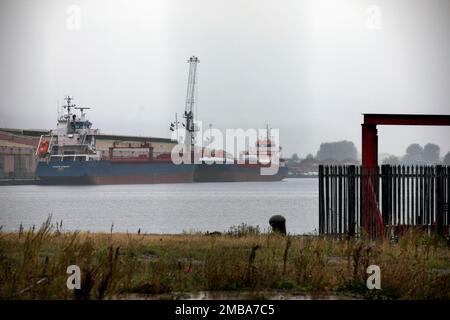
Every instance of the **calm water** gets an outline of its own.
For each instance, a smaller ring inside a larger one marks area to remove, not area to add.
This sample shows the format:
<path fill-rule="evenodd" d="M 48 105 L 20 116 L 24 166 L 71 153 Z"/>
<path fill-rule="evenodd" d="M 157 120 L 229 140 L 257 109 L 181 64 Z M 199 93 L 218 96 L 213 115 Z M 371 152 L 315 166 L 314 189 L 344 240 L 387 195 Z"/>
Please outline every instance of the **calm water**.
<path fill-rule="evenodd" d="M 63 228 L 67 230 L 98 231 L 109 231 L 114 222 L 114 231 L 135 232 L 140 228 L 141 232 L 154 233 L 181 233 L 185 231 L 227 231 L 230 226 L 242 223 L 258 226 L 263 230 L 268 229 L 268 221 L 271 215 L 280 214 L 286 217 L 288 232 L 295 234 L 311 233 L 318 228 L 318 196 L 317 179 L 288 179 L 280 182 L 199 183 L 189 184 L 121 185 L 85 186 L 0 186 L 0 223 L 5 231 L 17 230 L 21 223 L 27 228 L 33 225 L 39 226 L 51 213 L 54 220 L 63 220 Z"/>

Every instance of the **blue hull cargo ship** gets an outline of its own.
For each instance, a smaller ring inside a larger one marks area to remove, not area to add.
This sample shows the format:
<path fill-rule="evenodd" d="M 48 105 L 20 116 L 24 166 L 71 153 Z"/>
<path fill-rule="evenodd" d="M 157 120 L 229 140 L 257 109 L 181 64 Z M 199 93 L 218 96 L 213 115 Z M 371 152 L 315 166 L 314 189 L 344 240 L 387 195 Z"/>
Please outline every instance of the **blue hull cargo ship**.
<path fill-rule="evenodd" d="M 202 164 L 196 165 L 194 173 L 194 182 L 234 182 L 257 181 L 280 181 L 287 176 L 288 167 L 280 167 L 275 175 L 261 175 L 261 166 L 256 164 L 255 165 L 249 164 L 213 164 L 212 165 Z"/>
<path fill-rule="evenodd" d="M 92 128 L 92 124 L 86 117 L 85 110 L 90 108 L 80 108 L 72 104 L 72 97 L 65 97 L 67 104 L 63 106 L 66 110 L 58 119 L 57 129 L 51 131 L 49 135 L 41 136 L 36 153 L 39 159 L 36 172 L 39 184 L 61 184 L 65 185 L 86 184 L 142 184 L 165 183 L 217 182 L 246 181 L 279 181 L 287 176 L 287 170 L 281 158 L 278 173 L 271 175 L 261 175 L 261 168 L 269 166 L 256 161 L 249 161 L 259 155 L 263 148 L 269 151 L 274 150 L 268 133 L 267 141 L 258 141 L 256 151 L 246 152 L 240 156 L 240 160 L 222 158 L 222 163 L 210 164 L 202 162 L 198 164 L 173 164 L 170 152 L 161 153 L 153 151 L 153 146 L 147 141 L 137 144 L 116 142 L 109 148 L 109 152 L 96 150 L 96 137 L 98 130 Z M 188 81 L 188 87 L 184 117 L 185 143 L 189 150 L 194 150 L 194 135 L 195 131 L 193 110 L 194 104 L 197 64 L 199 60 L 195 57 L 191 57 L 188 61 L 190 65 Z M 171 124 L 170 130 L 178 130 L 178 120 Z"/>
<path fill-rule="evenodd" d="M 256 181 L 279 181 L 287 176 L 287 169 L 284 165 L 284 161 L 280 159 L 280 166 L 277 173 L 273 175 L 261 175 L 261 169 L 268 166 L 255 161 L 252 164 L 251 159 L 255 160 L 261 151 L 273 148 L 268 140 L 258 140 L 256 150 L 241 152 L 240 161 L 226 156 L 226 151 L 220 151 L 220 156 L 213 159 L 217 162 L 209 165 L 203 161 L 198 164 L 173 164 L 170 153 L 160 153 L 154 152 L 152 145 L 148 142 L 136 144 L 118 142 L 109 148 L 109 152 L 103 152 L 96 150 L 96 135 L 100 132 L 96 129 L 92 129 L 92 124 L 86 117 L 85 108 L 77 108 L 71 104 L 72 98 L 66 97 L 67 103 L 64 107 L 68 110 L 58 120 L 57 129 L 51 131 L 49 135 L 42 135 L 35 155 L 39 157 L 36 173 L 38 184 L 51 185 L 143 184 L 168 183 L 217 182 Z M 77 115 L 72 112 L 73 108 L 81 112 Z"/>
<path fill-rule="evenodd" d="M 57 130 L 52 130 L 49 135 L 41 137 L 36 153 L 39 158 L 36 173 L 39 184 L 62 184 L 66 185 L 83 184 L 127 184 L 176 183 L 193 182 L 194 172 L 194 164 L 188 164 L 176 165 L 172 163 L 169 153 L 154 153 L 151 143 L 143 143 L 136 145 L 115 143 L 109 150 L 109 154 L 103 154 L 96 149 L 96 136 L 99 130 L 91 128 L 91 122 L 86 119 L 85 108 L 77 108 L 71 104 L 72 98 L 66 97 L 67 103 L 66 108 L 67 112 L 58 119 Z M 72 113 L 73 108 L 80 110 L 80 116 Z"/>
<path fill-rule="evenodd" d="M 217 163 L 209 164 L 203 162 L 196 164 L 173 164 L 170 153 L 155 153 L 150 143 L 146 142 L 135 145 L 119 142 L 110 147 L 108 154 L 96 150 L 96 136 L 99 130 L 91 128 L 92 124 L 86 117 L 85 108 L 76 108 L 71 103 L 72 99 L 67 97 L 66 113 L 58 118 L 57 130 L 52 130 L 50 135 L 42 135 L 36 153 L 39 158 L 36 173 L 38 184 L 57 185 L 138 184 L 171 183 L 213 182 L 260 181 L 279 181 L 287 176 L 287 170 L 282 159 L 276 175 L 261 175 L 261 169 L 268 166 L 257 162 L 251 163 L 250 158 L 254 159 L 263 148 L 272 147 L 265 141 L 258 141 L 256 151 L 241 153 L 240 161 L 225 157 L 226 152 L 222 151 L 221 156 L 214 159 Z M 79 109 L 81 113 L 77 115 L 72 113 L 72 109 Z"/>

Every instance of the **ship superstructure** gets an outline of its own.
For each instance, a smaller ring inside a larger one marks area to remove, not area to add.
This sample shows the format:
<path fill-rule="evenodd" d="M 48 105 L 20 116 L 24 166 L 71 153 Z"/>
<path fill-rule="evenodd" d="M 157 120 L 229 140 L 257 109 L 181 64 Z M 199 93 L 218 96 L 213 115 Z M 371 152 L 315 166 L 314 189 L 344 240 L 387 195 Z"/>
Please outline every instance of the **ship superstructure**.
<path fill-rule="evenodd" d="M 39 142 L 39 146 L 36 152 L 40 158 L 50 162 L 67 161 L 91 161 L 100 160 L 100 154 L 95 150 L 96 142 L 95 138 L 99 131 L 98 129 L 93 129 L 92 124 L 86 117 L 86 110 L 91 109 L 88 107 L 77 107 L 73 103 L 73 98 L 68 95 L 65 99 L 67 104 L 63 106 L 66 112 L 59 116 L 57 122 L 57 128 L 51 131 L 48 136 L 42 136 Z M 78 109 L 79 115 L 75 114 Z"/>
<path fill-rule="evenodd" d="M 72 104 L 73 98 L 68 96 L 64 114 L 58 117 L 57 128 L 51 131 L 49 135 L 42 135 L 36 153 L 39 159 L 36 171 L 36 175 L 40 184 L 62 184 L 66 185 L 81 184 L 140 184 L 193 182 L 194 170 L 194 165 L 188 164 L 175 165 L 171 162 L 170 153 L 156 153 L 151 143 L 147 142 L 139 143 L 131 143 L 115 142 L 106 154 L 96 150 L 96 137 L 99 133 L 99 129 L 92 129 L 92 123 L 87 119 L 85 110 L 90 108 L 79 108 Z"/>

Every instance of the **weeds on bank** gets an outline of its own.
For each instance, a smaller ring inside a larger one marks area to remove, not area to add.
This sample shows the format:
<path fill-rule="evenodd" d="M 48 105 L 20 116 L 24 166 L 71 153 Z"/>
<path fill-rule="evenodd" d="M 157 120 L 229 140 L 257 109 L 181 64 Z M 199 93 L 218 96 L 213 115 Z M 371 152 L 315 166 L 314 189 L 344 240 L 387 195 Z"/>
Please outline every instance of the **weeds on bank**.
<path fill-rule="evenodd" d="M 150 296 L 195 291 L 245 290 L 257 293 L 267 290 L 283 290 L 291 292 L 339 294 L 373 299 L 450 299 L 450 251 L 445 241 L 439 237 L 411 231 L 400 238 L 398 243 L 392 243 L 387 239 L 376 241 L 348 238 L 339 239 L 319 236 L 288 236 L 260 233 L 259 228 L 242 225 L 232 228 L 225 234 L 208 234 L 158 235 L 110 233 L 85 233 L 64 231 L 62 222 L 52 224 L 51 217 L 37 230 L 33 228 L 26 231 L 19 226 L 19 232 L 9 233 L 0 230 L 0 299 L 109 299 L 125 297 L 134 294 Z M 372 264 L 380 265 L 382 290 L 369 291 L 366 287 L 366 268 Z M 74 264 L 81 268 L 82 283 L 80 290 L 67 290 L 67 267 Z"/>

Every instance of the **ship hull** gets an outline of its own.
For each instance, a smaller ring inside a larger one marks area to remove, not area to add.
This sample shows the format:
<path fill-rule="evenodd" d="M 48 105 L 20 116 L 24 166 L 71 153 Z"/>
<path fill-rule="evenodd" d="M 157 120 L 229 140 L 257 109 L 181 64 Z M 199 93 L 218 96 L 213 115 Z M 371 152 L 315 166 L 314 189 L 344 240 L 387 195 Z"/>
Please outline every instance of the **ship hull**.
<path fill-rule="evenodd" d="M 287 167 L 279 167 L 275 175 L 264 175 L 261 171 L 262 167 L 258 165 L 238 164 L 234 163 L 232 164 L 200 164 L 196 165 L 194 177 L 194 182 L 233 182 L 256 181 L 282 181 L 287 175 Z"/>
<path fill-rule="evenodd" d="M 87 185 L 110 184 L 145 184 L 168 183 L 186 183 L 193 182 L 194 170 L 194 165 L 184 164 L 178 165 L 168 162 L 116 163 L 106 160 L 100 161 L 88 161 L 78 162 L 74 161 L 52 162 L 47 163 L 43 162 L 39 163 L 36 170 L 36 174 L 38 178 L 38 184 L 45 185 Z"/>
<path fill-rule="evenodd" d="M 36 172 L 38 179 L 38 184 L 45 185 L 92 185 L 115 184 L 147 184 L 170 183 L 215 182 L 265 181 L 279 181 L 287 176 L 287 167 L 280 167 L 277 173 L 273 175 L 261 175 L 261 166 L 255 165 L 225 164 L 186 164 L 176 165 L 170 162 L 157 162 L 117 163 L 106 160 L 99 161 L 85 161 L 79 162 L 73 161 L 51 162 L 40 162 L 37 167 Z"/>

